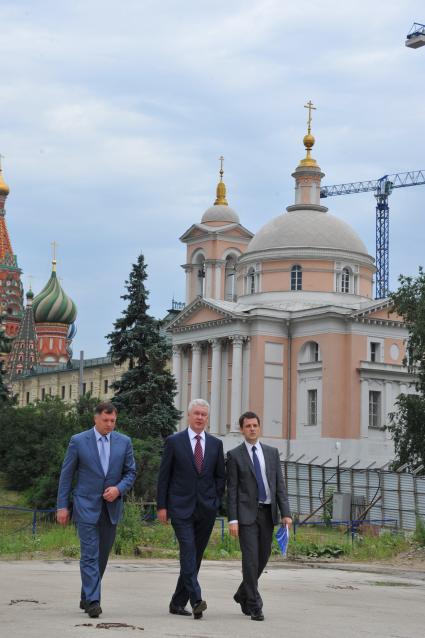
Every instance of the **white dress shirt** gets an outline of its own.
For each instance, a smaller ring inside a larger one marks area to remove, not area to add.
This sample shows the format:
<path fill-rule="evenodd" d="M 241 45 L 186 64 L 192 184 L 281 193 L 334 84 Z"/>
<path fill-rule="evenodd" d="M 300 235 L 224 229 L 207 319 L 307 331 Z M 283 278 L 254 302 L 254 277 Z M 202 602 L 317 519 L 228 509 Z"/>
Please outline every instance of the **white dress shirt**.
<path fill-rule="evenodd" d="M 249 456 L 253 464 L 253 454 L 252 449 L 255 444 L 256 450 L 256 455 L 258 459 L 260 464 L 261 472 L 264 484 L 266 493 L 266 500 L 261 502 L 263 502 L 266 504 L 271 504 L 271 497 L 270 490 L 267 478 L 266 473 L 265 461 L 263 451 L 260 442 L 258 441 L 254 444 L 248 443 L 245 439 L 245 443 Z"/>
<path fill-rule="evenodd" d="M 192 448 L 193 455 L 195 452 L 195 446 L 197 441 L 196 439 L 197 433 L 192 430 L 190 426 L 188 426 L 188 433 Z M 198 435 L 201 437 L 200 441 L 202 449 L 203 455 L 204 458 L 205 456 L 205 431 L 203 431 Z"/>
<path fill-rule="evenodd" d="M 267 478 L 266 474 L 265 461 L 263 451 L 259 441 L 254 444 L 249 443 L 245 440 L 244 442 L 246 446 L 249 455 L 252 463 L 253 463 L 253 455 L 252 448 L 255 444 L 256 450 L 256 454 L 260 464 L 260 467 L 266 493 L 266 500 L 262 502 L 266 504 L 271 504 L 271 496 L 270 489 Z M 229 521 L 229 525 L 231 524 L 238 523 L 237 519 Z"/>

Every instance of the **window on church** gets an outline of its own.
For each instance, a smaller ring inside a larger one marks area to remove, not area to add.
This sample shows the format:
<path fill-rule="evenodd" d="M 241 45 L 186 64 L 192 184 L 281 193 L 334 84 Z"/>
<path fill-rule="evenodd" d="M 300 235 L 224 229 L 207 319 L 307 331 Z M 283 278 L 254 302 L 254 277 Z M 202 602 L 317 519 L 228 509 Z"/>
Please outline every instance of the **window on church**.
<path fill-rule="evenodd" d="M 381 428 L 381 391 L 369 391 L 369 428 Z"/>
<path fill-rule="evenodd" d="M 302 290 L 302 267 L 299 265 L 294 265 L 291 269 L 291 291 L 297 291 Z"/>
<path fill-rule="evenodd" d="M 82 386 L 82 392 L 84 396 L 86 393 L 86 383 L 83 383 Z"/>
<path fill-rule="evenodd" d="M 71 400 L 72 396 L 72 386 L 70 383 L 69 388 L 69 397 Z"/>
<path fill-rule="evenodd" d="M 26 404 L 28 405 L 30 401 L 30 393 L 28 392 L 26 392 Z"/>
<path fill-rule="evenodd" d="M 41 400 L 45 400 L 46 394 L 45 388 L 42 388 L 41 393 Z"/>
<path fill-rule="evenodd" d="M 65 398 L 65 386 L 63 386 L 65 385 L 61 386 L 61 399 L 64 400 Z"/>
<path fill-rule="evenodd" d="M 196 293 L 198 296 L 205 297 L 205 283 L 206 273 L 205 260 L 203 255 L 199 254 L 195 261 L 196 271 L 195 269 L 196 277 Z"/>
<path fill-rule="evenodd" d="M 343 268 L 341 276 L 341 292 L 344 293 L 349 293 L 350 291 L 350 270 L 347 268 Z"/>
<path fill-rule="evenodd" d="M 107 394 L 108 392 L 109 387 L 108 380 L 104 380 L 104 394 Z"/>
<path fill-rule="evenodd" d="M 380 349 L 381 345 L 379 342 L 371 342 L 370 345 L 370 361 L 373 362 L 379 362 L 381 357 L 380 358 L 381 353 Z"/>
<path fill-rule="evenodd" d="M 248 272 L 247 279 L 247 290 L 248 294 L 253 294 L 257 292 L 257 286 L 256 284 L 257 280 L 257 276 L 254 268 L 252 267 L 251 267 Z"/>
<path fill-rule="evenodd" d="M 308 402 L 308 419 L 307 421 L 308 425 L 317 425 L 317 389 L 309 389 L 307 398 Z"/>

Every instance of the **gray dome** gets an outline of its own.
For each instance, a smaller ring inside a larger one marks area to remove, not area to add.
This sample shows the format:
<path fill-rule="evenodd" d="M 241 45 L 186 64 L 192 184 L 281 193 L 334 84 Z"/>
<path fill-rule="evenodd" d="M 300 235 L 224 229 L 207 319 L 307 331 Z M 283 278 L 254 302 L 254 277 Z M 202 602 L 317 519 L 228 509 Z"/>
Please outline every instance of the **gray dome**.
<path fill-rule="evenodd" d="M 239 216 L 234 209 L 230 208 L 228 205 L 218 204 L 219 205 L 214 205 L 207 209 L 203 215 L 200 223 L 215 222 L 240 223 Z"/>
<path fill-rule="evenodd" d="M 307 208 L 296 206 L 296 210 L 289 208 L 287 213 L 278 216 L 263 226 L 255 235 L 249 244 L 246 253 L 261 251 L 271 249 L 303 247 L 310 248 L 329 248 L 364 254 L 368 254 L 366 246 L 357 234 L 347 223 L 328 213 L 324 207 Z"/>

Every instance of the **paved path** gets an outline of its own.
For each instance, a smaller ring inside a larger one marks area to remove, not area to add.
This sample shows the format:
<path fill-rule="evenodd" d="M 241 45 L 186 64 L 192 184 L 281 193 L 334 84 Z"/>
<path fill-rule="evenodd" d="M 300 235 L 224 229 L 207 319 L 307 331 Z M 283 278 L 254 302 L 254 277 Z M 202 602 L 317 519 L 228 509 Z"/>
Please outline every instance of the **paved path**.
<path fill-rule="evenodd" d="M 79 610 L 79 569 L 76 561 L 0 561 L 0 638 L 122 638 L 126 636 L 212 638 L 290 637 L 305 638 L 423 638 L 425 621 L 425 583 L 421 574 L 410 574 L 406 571 L 382 573 L 309 568 L 288 563 L 271 565 L 260 581 L 266 619 L 263 623 L 251 621 L 231 599 L 241 576 L 238 562 L 204 562 L 200 578 L 208 609 L 201 621 L 168 614 L 168 602 L 176 580 L 177 562 L 167 560 L 111 561 L 104 579 L 102 606 L 105 610 L 100 618 L 92 620 Z M 100 622 L 133 624 L 136 629 L 129 627 L 103 629 L 95 626 Z M 82 626 L 91 621 L 92 626 Z"/>

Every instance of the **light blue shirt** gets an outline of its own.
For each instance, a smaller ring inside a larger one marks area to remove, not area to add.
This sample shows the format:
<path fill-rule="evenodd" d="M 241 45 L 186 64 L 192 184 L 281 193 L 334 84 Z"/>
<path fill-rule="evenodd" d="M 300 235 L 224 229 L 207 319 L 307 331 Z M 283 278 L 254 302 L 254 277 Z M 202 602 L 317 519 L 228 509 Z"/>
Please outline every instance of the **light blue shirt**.
<path fill-rule="evenodd" d="M 101 446 L 104 446 L 104 448 L 106 456 L 108 466 L 109 466 L 110 452 L 110 439 L 111 433 L 109 433 L 105 435 L 100 434 L 97 430 L 96 427 L 93 427 L 96 438 L 97 446 L 99 455 L 99 459 L 101 459 Z M 102 438 L 106 439 L 106 441 L 102 442 Z"/>

